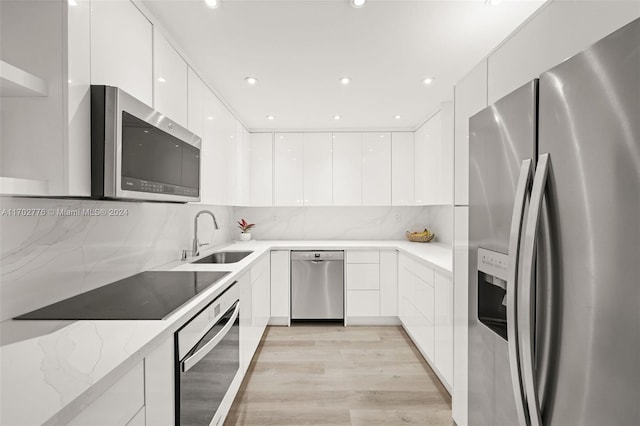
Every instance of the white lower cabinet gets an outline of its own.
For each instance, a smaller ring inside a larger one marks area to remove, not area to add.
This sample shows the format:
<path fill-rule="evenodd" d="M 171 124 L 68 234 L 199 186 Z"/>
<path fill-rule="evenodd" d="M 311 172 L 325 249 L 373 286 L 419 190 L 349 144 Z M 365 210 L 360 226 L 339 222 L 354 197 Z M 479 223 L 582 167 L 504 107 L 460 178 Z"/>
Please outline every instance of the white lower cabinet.
<path fill-rule="evenodd" d="M 270 253 L 271 262 L 270 275 L 270 306 L 271 310 L 270 315 L 270 324 L 275 325 L 289 325 L 290 319 L 290 252 L 287 250 L 275 250 Z"/>
<path fill-rule="evenodd" d="M 435 270 L 426 264 L 406 255 L 400 254 L 398 262 L 398 301 L 399 317 L 401 322 L 413 341 L 443 382 L 446 388 L 450 390 L 453 383 L 453 297 L 451 276 Z"/>
<path fill-rule="evenodd" d="M 171 426 L 174 424 L 175 412 L 175 398 L 174 351 L 174 338 L 171 334 L 164 342 L 145 358 L 144 364 L 145 374 L 145 404 L 146 424 L 157 426 Z"/>
<path fill-rule="evenodd" d="M 435 359 L 436 365 L 448 383 L 453 384 L 453 294 L 452 279 L 437 272 L 435 274 L 435 302 L 434 306 L 435 346 Z"/>
<path fill-rule="evenodd" d="M 393 318 L 397 316 L 397 252 L 393 250 L 348 250 L 346 254 L 346 313 L 347 323 L 380 323 L 374 319 Z"/>
<path fill-rule="evenodd" d="M 268 254 L 265 254 L 252 266 L 251 270 L 245 273 L 237 279 L 240 290 L 240 354 L 241 372 L 245 374 L 255 353 L 265 329 L 270 316 L 269 288 L 270 272 L 270 258 Z"/>
<path fill-rule="evenodd" d="M 126 425 L 135 418 L 137 414 L 144 406 L 145 401 L 144 388 L 144 366 L 142 361 L 137 366 L 133 368 L 95 400 L 84 410 L 67 424 L 74 426 L 85 426 L 89 425 L 96 426 L 107 426 Z"/>

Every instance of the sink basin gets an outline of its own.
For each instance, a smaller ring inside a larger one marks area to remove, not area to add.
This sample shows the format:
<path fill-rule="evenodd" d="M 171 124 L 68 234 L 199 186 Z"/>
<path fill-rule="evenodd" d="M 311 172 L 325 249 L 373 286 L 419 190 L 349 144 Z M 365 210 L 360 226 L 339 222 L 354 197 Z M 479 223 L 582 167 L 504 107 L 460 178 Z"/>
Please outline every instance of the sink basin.
<path fill-rule="evenodd" d="M 211 264 L 225 264 L 234 263 L 238 262 L 254 252 L 251 251 L 225 251 L 223 252 L 219 252 L 209 255 L 191 263 L 202 264 L 202 263 Z"/>

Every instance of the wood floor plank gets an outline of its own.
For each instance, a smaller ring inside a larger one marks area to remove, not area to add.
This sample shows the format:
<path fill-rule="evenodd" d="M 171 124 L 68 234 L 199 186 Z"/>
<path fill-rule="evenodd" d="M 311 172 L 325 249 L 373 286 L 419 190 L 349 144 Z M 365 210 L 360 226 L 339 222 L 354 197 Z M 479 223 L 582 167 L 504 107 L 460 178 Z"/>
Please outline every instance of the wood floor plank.
<path fill-rule="evenodd" d="M 366 327 L 345 327 L 333 325 L 302 325 L 289 327 L 269 327 L 225 422 L 228 426 L 279 425 L 375 426 L 380 425 L 451 425 L 451 398 L 401 328 L 394 326 Z"/>

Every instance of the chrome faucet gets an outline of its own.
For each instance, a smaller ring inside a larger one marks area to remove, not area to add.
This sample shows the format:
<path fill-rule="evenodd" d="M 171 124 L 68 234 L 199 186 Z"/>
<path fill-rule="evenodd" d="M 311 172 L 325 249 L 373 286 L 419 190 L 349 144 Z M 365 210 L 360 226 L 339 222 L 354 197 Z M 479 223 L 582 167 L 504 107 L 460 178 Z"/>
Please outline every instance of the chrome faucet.
<path fill-rule="evenodd" d="M 198 238 L 198 218 L 201 214 L 205 213 L 211 216 L 213 220 L 215 229 L 218 230 L 219 228 L 217 221 L 212 211 L 206 210 L 202 210 L 197 213 L 194 219 L 194 235 L 192 251 L 192 256 L 199 256 L 199 248 L 206 245 L 210 243 L 200 244 Z"/>

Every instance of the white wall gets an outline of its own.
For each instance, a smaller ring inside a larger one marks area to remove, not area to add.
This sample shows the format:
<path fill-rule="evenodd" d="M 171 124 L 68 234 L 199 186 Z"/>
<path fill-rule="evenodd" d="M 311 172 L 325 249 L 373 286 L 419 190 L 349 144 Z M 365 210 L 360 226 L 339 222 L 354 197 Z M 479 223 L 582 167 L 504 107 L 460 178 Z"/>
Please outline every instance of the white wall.
<path fill-rule="evenodd" d="M 190 249 L 193 236 L 193 218 L 200 209 L 212 209 L 222 229 L 215 231 L 209 216 L 201 216 L 199 223 L 200 242 L 211 242 L 214 246 L 229 241 L 234 234 L 231 224 L 232 207 L 207 206 L 185 204 L 110 202 L 105 201 L 1 197 L 0 232 L 2 236 L 0 251 L 0 321 L 9 318 L 171 261 L 179 259 L 182 249 Z M 126 209 L 129 213 L 124 216 L 66 216 L 50 212 L 43 216 L 10 216 L 12 209 L 61 209 L 71 212 L 80 209 Z"/>
<path fill-rule="evenodd" d="M 236 220 L 243 218 L 252 223 L 256 223 L 256 227 L 251 231 L 254 238 L 264 240 L 268 239 L 281 240 L 286 239 L 295 240 L 310 239 L 327 240 L 331 239 L 340 240 L 362 239 L 369 240 L 393 240 L 404 239 L 406 231 L 422 230 L 427 227 L 436 233 L 436 241 L 452 244 L 452 210 L 450 219 L 446 217 L 447 207 L 436 206 L 414 207 L 358 207 L 264 207 L 260 208 L 248 207 L 235 208 L 233 213 Z"/>

